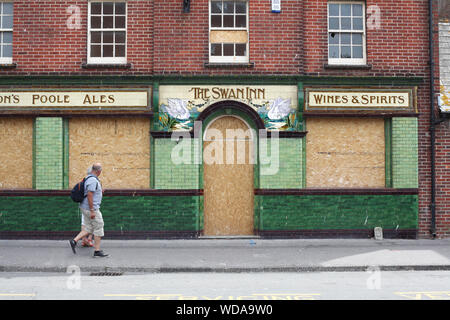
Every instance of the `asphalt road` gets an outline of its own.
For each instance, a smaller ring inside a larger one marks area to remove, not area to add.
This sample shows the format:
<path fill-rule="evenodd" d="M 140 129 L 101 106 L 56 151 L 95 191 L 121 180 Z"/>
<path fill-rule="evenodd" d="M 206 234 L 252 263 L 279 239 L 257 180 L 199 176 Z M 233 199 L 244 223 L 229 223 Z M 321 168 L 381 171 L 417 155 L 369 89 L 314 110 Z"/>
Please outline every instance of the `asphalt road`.
<path fill-rule="evenodd" d="M 245 300 L 258 300 L 262 301 L 279 300 L 450 300 L 450 271 L 380 271 L 374 268 L 365 272 L 330 272 L 280 273 L 167 273 L 104 275 L 92 275 L 76 269 L 63 273 L 0 273 L 0 300 L 169 300 L 224 300 L 228 301 Z"/>

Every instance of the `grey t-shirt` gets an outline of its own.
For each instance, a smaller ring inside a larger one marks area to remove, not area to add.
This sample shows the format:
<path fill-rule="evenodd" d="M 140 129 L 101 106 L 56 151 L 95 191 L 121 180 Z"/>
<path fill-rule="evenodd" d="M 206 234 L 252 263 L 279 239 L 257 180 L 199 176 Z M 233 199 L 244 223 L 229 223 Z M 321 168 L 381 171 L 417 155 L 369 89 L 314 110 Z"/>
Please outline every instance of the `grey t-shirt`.
<path fill-rule="evenodd" d="M 96 176 L 92 175 L 88 175 L 89 178 L 85 181 L 85 196 L 86 196 L 83 200 L 80 205 L 80 208 L 87 210 L 90 210 L 87 195 L 89 191 L 93 192 L 93 206 L 94 210 L 99 210 L 102 199 L 102 188 L 100 183 Z"/>

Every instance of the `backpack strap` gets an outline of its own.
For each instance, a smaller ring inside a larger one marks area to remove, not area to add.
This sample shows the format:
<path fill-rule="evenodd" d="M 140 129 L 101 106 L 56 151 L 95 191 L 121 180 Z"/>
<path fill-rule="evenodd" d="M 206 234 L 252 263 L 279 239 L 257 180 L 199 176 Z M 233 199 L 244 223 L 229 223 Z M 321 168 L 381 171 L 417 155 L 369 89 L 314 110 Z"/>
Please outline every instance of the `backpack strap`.
<path fill-rule="evenodd" d="M 88 175 L 88 176 L 84 178 L 84 184 L 90 177 L 94 177 L 97 181 L 98 182 L 96 186 L 96 190 L 98 190 L 98 186 L 99 180 L 97 176 L 93 175 Z M 86 193 L 86 185 L 84 185 L 84 193 Z"/>

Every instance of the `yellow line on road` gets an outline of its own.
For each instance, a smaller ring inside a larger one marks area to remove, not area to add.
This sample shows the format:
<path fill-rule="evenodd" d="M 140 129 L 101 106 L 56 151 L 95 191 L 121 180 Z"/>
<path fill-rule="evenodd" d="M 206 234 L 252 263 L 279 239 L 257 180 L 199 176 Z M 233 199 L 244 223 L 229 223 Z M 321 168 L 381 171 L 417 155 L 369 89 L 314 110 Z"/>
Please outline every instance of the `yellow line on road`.
<path fill-rule="evenodd" d="M 117 297 L 131 297 L 148 296 L 182 296 L 182 294 L 104 294 L 104 296 Z"/>
<path fill-rule="evenodd" d="M 321 295 L 317 293 L 274 293 L 256 294 L 257 293 L 251 295 L 264 296 L 274 296 L 278 295 L 289 296 L 301 296 L 305 295 L 309 296 L 314 295 Z"/>
<path fill-rule="evenodd" d="M 422 300 L 426 298 L 434 300 L 449 300 L 450 298 L 450 291 L 429 291 L 425 292 L 419 291 L 417 292 L 394 292 L 394 294 L 410 299 L 415 300 Z"/>
<path fill-rule="evenodd" d="M 219 300 L 219 299 L 226 300 L 234 300 L 251 299 L 278 300 L 312 300 L 322 295 L 318 293 L 269 293 L 261 294 L 255 293 L 250 295 L 230 296 L 226 296 L 208 297 L 203 295 L 201 296 L 191 296 L 187 294 L 104 294 L 105 297 L 133 297 L 137 299 L 156 298 L 157 300 L 171 298 L 186 299 L 190 300 L 194 299 Z"/>
<path fill-rule="evenodd" d="M 9 294 L 1 293 L 0 292 L 0 296 L 35 296 L 35 294 L 34 293 L 30 294 L 15 294 L 7 293 Z"/>

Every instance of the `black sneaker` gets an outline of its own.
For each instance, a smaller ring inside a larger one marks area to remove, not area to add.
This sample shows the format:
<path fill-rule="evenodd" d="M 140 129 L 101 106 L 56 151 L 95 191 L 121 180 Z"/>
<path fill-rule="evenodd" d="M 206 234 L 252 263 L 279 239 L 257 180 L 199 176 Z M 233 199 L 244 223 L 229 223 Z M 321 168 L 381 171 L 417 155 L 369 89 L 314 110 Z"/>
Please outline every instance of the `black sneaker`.
<path fill-rule="evenodd" d="M 110 255 L 106 254 L 101 250 L 97 251 L 95 251 L 93 257 L 106 257 Z"/>
<path fill-rule="evenodd" d="M 76 252 L 75 248 L 77 244 L 75 241 L 75 239 L 74 241 L 73 239 L 69 241 L 69 243 L 74 254 L 76 254 Z"/>

